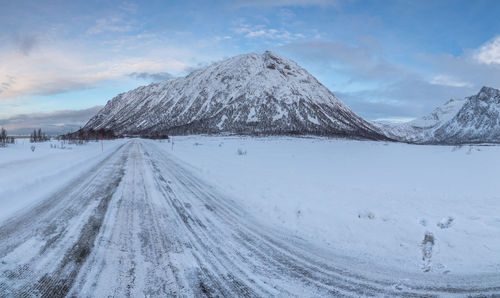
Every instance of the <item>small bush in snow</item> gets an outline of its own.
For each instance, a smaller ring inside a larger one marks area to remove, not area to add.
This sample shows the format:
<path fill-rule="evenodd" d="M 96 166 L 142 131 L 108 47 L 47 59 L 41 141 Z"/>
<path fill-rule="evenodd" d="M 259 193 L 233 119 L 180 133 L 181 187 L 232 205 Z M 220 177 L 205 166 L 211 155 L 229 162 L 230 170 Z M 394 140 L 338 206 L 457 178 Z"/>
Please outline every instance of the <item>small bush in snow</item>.
<path fill-rule="evenodd" d="M 36 148 L 33 144 L 30 149 L 31 149 L 32 152 L 34 152 Z"/>
<path fill-rule="evenodd" d="M 240 148 L 238 148 L 237 153 L 238 155 L 242 156 L 247 154 L 247 151 Z"/>

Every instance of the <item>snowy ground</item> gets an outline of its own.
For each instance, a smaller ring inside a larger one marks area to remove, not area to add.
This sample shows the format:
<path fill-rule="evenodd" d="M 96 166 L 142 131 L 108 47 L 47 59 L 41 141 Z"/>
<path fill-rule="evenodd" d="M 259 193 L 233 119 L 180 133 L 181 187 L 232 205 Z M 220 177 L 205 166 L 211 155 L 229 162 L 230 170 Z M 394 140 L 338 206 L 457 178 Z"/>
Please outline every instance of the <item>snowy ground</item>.
<path fill-rule="evenodd" d="M 254 138 L 190 136 L 175 138 L 174 143 L 137 139 L 106 142 L 102 153 L 100 142 L 54 150 L 49 143 L 38 144 L 32 153 L 29 143 L 20 143 L 0 150 L 0 295 L 154 296 L 176 295 L 199 296 L 246 296 L 403 295 L 499 294 L 500 266 L 500 219 L 500 192 L 495 179 L 500 172 L 499 147 L 487 146 L 462 147 L 424 146 L 311 138 Z"/>
<path fill-rule="evenodd" d="M 500 146 L 453 147 L 445 146 L 422 146 L 377 142 L 334 140 L 317 138 L 257 138 L 188 136 L 175 138 L 173 154 L 192 166 L 203 176 L 221 187 L 255 214 L 270 223 L 290 230 L 301 237 L 340 252 L 412 272 L 426 270 L 444 274 L 500 272 L 500 238 L 493 235 L 500 235 Z M 423 262 L 422 243 L 426 234 L 432 234 L 434 238 L 431 257 Z M 238 150 L 247 152 L 238 156 Z"/>
<path fill-rule="evenodd" d="M 28 139 L 18 139 L 14 145 L 10 145 L 5 148 L 0 148 L 0 206 L 0 221 L 10 216 L 17 211 L 30 206 L 39 202 L 59 189 L 62 185 L 66 185 L 99 163 L 116 150 L 118 146 L 126 142 L 126 140 L 106 141 L 102 144 L 98 142 L 91 142 L 83 146 L 73 145 L 56 141 L 31 144 Z M 34 151 L 31 150 L 31 145 L 35 147 Z"/>

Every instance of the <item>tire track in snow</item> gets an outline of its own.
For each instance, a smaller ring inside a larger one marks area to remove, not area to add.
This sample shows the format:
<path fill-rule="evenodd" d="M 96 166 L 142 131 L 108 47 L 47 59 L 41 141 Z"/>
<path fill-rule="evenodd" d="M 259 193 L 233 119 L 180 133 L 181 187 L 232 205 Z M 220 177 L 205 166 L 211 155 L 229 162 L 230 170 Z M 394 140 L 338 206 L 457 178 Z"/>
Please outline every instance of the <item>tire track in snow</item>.
<path fill-rule="evenodd" d="M 224 277 L 216 285 L 227 291 L 236 290 L 232 294 L 241 295 L 246 293 L 238 291 L 237 287 L 231 289 L 231 284 L 237 275 L 238 285 L 255 284 L 249 276 L 242 274 L 245 270 L 237 267 L 246 267 L 247 272 L 260 271 L 261 276 L 255 276 L 261 279 L 276 279 L 275 284 L 262 284 L 260 295 L 285 294 L 292 297 L 295 292 L 286 290 L 293 284 L 301 283 L 300 287 L 309 288 L 309 294 L 338 295 L 349 293 L 359 295 L 366 295 L 370 293 L 379 293 L 383 291 L 366 284 L 348 282 L 342 275 L 344 271 L 337 272 L 337 276 L 320 277 L 315 273 L 319 268 L 306 264 L 296 257 L 297 252 L 289 252 L 270 243 L 276 242 L 263 234 L 245 227 L 247 215 L 231 206 L 221 200 L 222 196 L 206 185 L 199 181 L 167 157 L 156 154 L 152 162 L 158 177 L 157 181 L 160 187 L 167 180 L 161 175 L 170 174 L 171 179 L 175 180 L 174 189 L 166 187 L 165 194 L 191 234 L 195 243 L 200 246 L 199 252 L 210 252 L 201 256 L 199 261 L 205 261 L 213 267 L 223 267 L 220 270 L 207 274 L 217 278 Z M 180 198 L 192 205 L 199 205 L 201 210 L 205 211 L 210 217 L 199 214 L 193 214 L 193 208 L 184 208 L 183 204 L 179 203 Z M 228 242 L 232 242 L 234 247 L 230 249 L 225 249 L 218 247 L 218 243 Z M 226 279 L 221 272 L 228 268 L 233 269 L 232 275 Z M 206 232 L 206 227 L 218 225 L 216 229 Z M 252 257 L 246 258 L 242 255 L 247 254 Z M 157 163 L 163 163 L 160 167 L 156 166 Z M 159 168 L 164 169 L 162 174 Z M 195 226 L 205 227 L 200 229 Z M 256 226 L 259 230 L 263 228 Z"/>
<path fill-rule="evenodd" d="M 36 207 L 3 223 L 0 230 L 0 296 L 117 296 L 122 297 L 149 296 L 153 297 L 188 296 L 260 297 L 275 296 L 432 296 L 449 295 L 500 294 L 500 289 L 495 282 L 497 275 L 475 277 L 467 283 L 468 277 L 449 277 L 442 281 L 407 279 L 390 272 L 359 271 L 350 260 L 319 251 L 304 241 L 279 230 L 261 225 L 259 219 L 248 215 L 243 208 L 187 169 L 155 142 L 131 140 L 91 171 Z"/>
<path fill-rule="evenodd" d="M 64 296 L 69 290 L 79 269 L 92 249 L 95 237 L 100 227 L 110 199 L 120 180 L 123 175 L 123 163 L 127 156 L 128 146 L 122 145 L 113 152 L 98 165 L 63 188 L 52 196 L 30 210 L 21 213 L 1 224 L 0 231 L 0 236 L 2 240 L 0 246 L 0 291 L 2 295 L 51 297 L 56 296 Z"/>
<path fill-rule="evenodd" d="M 83 293 L 93 296 L 175 296 L 182 292 L 183 285 L 171 263 L 169 254 L 179 252 L 180 244 L 176 242 L 174 226 L 170 224 L 169 216 L 165 209 L 159 208 L 154 201 L 154 189 L 147 178 L 148 171 L 138 142 L 132 140 L 132 150 L 121 185 L 112 201 L 102 229 L 98 235 L 94 249 L 80 272 L 71 294 L 77 295 Z"/>
<path fill-rule="evenodd" d="M 282 295 L 293 296 L 305 289 L 306 295 L 349 295 L 358 296 L 381 295 L 402 296 L 406 297 L 428 295 L 459 294 L 463 295 L 500 293 L 500 286 L 494 281 L 499 279 L 498 274 L 475 276 L 464 276 L 440 278 L 417 275 L 399 276 L 392 272 L 382 272 L 382 276 L 372 276 L 370 271 L 357 273 L 356 269 L 349 269 L 349 260 L 331 259 L 309 253 L 314 250 L 305 242 L 278 231 L 261 226 L 233 202 L 188 171 L 170 156 L 153 147 L 157 146 L 153 142 L 149 151 L 159 187 L 165 186 L 165 196 L 172 204 L 188 229 L 193 235 L 194 242 L 200 242 L 198 251 L 206 252 L 200 257 L 213 266 L 223 268 L 212 273 L 220 279 L 218 285 L 230 290 L 232 277 L 224 277 L 224 268 L 232 268 L 232 275 L 260 295 Z M 260 288 L 254 286 L 259 283 L 256 279 L 260 279 Z M 244 291 L 231 293 L 244 295 Z M 231 243 L 221 247 L 219 243 Z M 337 261 L 344 266 L 334 265 Z M 243 274 L 249 271 L 253 276 Z"/>

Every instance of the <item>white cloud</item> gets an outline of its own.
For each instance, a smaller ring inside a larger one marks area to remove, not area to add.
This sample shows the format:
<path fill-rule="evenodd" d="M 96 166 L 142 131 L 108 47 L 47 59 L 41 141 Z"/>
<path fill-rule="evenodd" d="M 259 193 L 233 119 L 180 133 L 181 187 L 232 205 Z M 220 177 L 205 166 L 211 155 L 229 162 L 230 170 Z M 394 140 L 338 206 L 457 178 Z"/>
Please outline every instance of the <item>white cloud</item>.
<path fill-rule="evenodd" d="M 268 29 L 261 25 L 253 26 L 252 27 L 246 24 L 242 24 L 240 27 L 233 29 L 235 33 L 244 35 L 245 38 L 253 39 L 254 38 L 264 38 L 276 40 L 288 40 L 288 41 L 300 39 L 305 38 L 305 35 L 301 33 L 291 33 L 286 30 L 280 30 L 272 28 Z"/>
<path fill-rule="evenodd" d="M 377 118 L 372 121 L 383 123 L 391 123 L 396 124 L 409 122 L 416 119 L 415 117 L 388 117 L 384 118 Z"/>
<path fill-rule="evenodd" d="M 0 126 L 4 127 L 11 134 L 29 134 L 34 128 L 41 128 L 45 133 L 52 134 L 60 134 L 74 131 L 83 125 L 103 107 L 101 106 L 96 106 L 91 108 L 80 110 L 61 110 L 48 113 L 40 113 L 20 114 L 12 116 L 7 119 L 0 119 Z"/>
<path fill-rule="evenodd" d="M 128 13 L 133 14 L 137 13 L 138 9 L 138 5 L 136 3 L 128 2 L 124 2 L 119 5 L 119 9 Z"/>
<path fill-rule="evenodd" d="M 124 57 L 104 58 L 97 56 L 93 56 L 83 49 L 68 48 L 64 46 L 47 46 L 42 49 L 34 52 L 27 56 L 17 51 L 6 51 L 0 52 L 0 56 L 5 57 L 4 61 L 0 64 L 0 99 L 13 98 L 25 95 L 42 94 L 52 94 L 93 87 L 100 82 L 118 79 L 126 77 L 131 73 L 156 73 L 163 72 L 182 73 L 191 65 L 166 55 L 152 55 L 148 54 L 143 57 L 126 56 Z"/>
<path fill-rule="evenodd" d="M 232 37 L 228 35 L 224 35 L 226 36 L 216 36 L 215 39 L 216 41 L 227 40 L 231 39 Z"/>
<path fill-rule="evenodd" d="M 244 36 L 250 38 L 263 36 L 267 35 L 271 35 L 272 33 L 265 30 L 260 30 L 256 31 L 250 31 Z"/>
<path fill-rule="evenodd" d="M 91 35 L 100 34 L 106 32 L 127 32 L 132 30 L 131 24 L 124 22 L 121 17 L 111 17 L 107 18 L 103 18 L 96 20 L 96 24 L 87 30 L 87 33 Z"/>
<path fill-rule="evenodd" d="M 482 45 L 477 51 L 475 55 L 475 59 L 481 63 L 488 64 L 500 64 L 500 36 L 498 36 Z"/>
<path fill-rule="evenodd" d="M 444 75 L 438 75 L 433 77 L 430 81 L 430 83 L 436 85 L 440 85 L 454 87 L 472 87 L 473 85 L 472 83 L 459 80 L 450 76 Z"/>

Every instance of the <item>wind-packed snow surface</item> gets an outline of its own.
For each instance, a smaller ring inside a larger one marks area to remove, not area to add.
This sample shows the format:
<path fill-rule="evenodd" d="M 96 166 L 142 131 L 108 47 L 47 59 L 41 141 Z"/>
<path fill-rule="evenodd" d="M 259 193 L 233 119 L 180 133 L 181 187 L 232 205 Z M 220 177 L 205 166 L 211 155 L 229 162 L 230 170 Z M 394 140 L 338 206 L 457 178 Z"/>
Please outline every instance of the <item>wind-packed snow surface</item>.
<path fill-rule="evenodd" d="M 428 270 L 437 274 L 461 274 L 489 272 L 500 272 L 500 239 L 492 235 L 500 235 L 500 185 L 496 182 L 500 171 L 500 146 L 423 146 L 392 143 L 305 138 L 175 137 L 173 154 L 188 163 L 202 175 L 231 194 L 255 214 L 276 226 L 282 226 L 301 237 L 330 248 L 339 253 L 358 257 L 406 271 L 418 272 Z M 422 242 L 426 233 L 434 235 L 434 244 L 430 260 L 422 260 Z"/>
<path fill-rule="evenodd" d="M 17 139 L 15 144 L 0 149 L 0 221 L 20 210 L 38 203 L 64 185 L 69 183 L 100 163 L 120 145 L 126 140 L 106 141 L 102 143 L 92 142 L 84 146 L 71 145 L 61 142 L 30 143 L 28 139 Z M 34 152 L 30 149 L 34 145 Z"/>
<path fill-rule="evenodd" d="M 487 87 L 483 87 L 478 94 L 462 99 L 452 99 L 448 101 L 442 106 L 435 109 L 431 114 L 407 123 L 396 125 L 378 125 L 381 129 L 385 131 L 386 135 L 392 139 L 415 143 L 440 144 L 458 144 L 481 143 L 500 143 L 500 90 Z"/>
<path fill-rule="evenodd" d="M 119 95 L 108 102 L 106 106 L 85 125 L 84 129 L 113 129 L 116 133 L 145 135 L 158 134 L 190 134 L 227 132 L 242 134 L 306 134 L 335 135 L 358 138 L 385 139 L 376 127 L 355 114 L 330 91 L 305 70 L 292 61 L 269 52 L 262 54 L 249 54 L 237 56 L 193 72 L 186 77 L 172 79 L 142 87 Z"/>
<path fill-rule="evenodd" d="M 103 153 L 99 142 L 65 149 L 54 149 L 47 143 L 39 144 L 33 153 L 28 143 L 14 145 L 0 151 L 0 196 L 3 209 L 0 218 L 0 296 L 151 296 L 155 297 L 182 296 L 405 296 L 500 294 L 500 239 L 500 197 L 496 178 L 500 172 L 499 146 L 427 146 L 328 139 L 272 137 L 268 138 L 187 136 L 174 138 L 174 142 L 134 139 L 105 142 Z"/>

